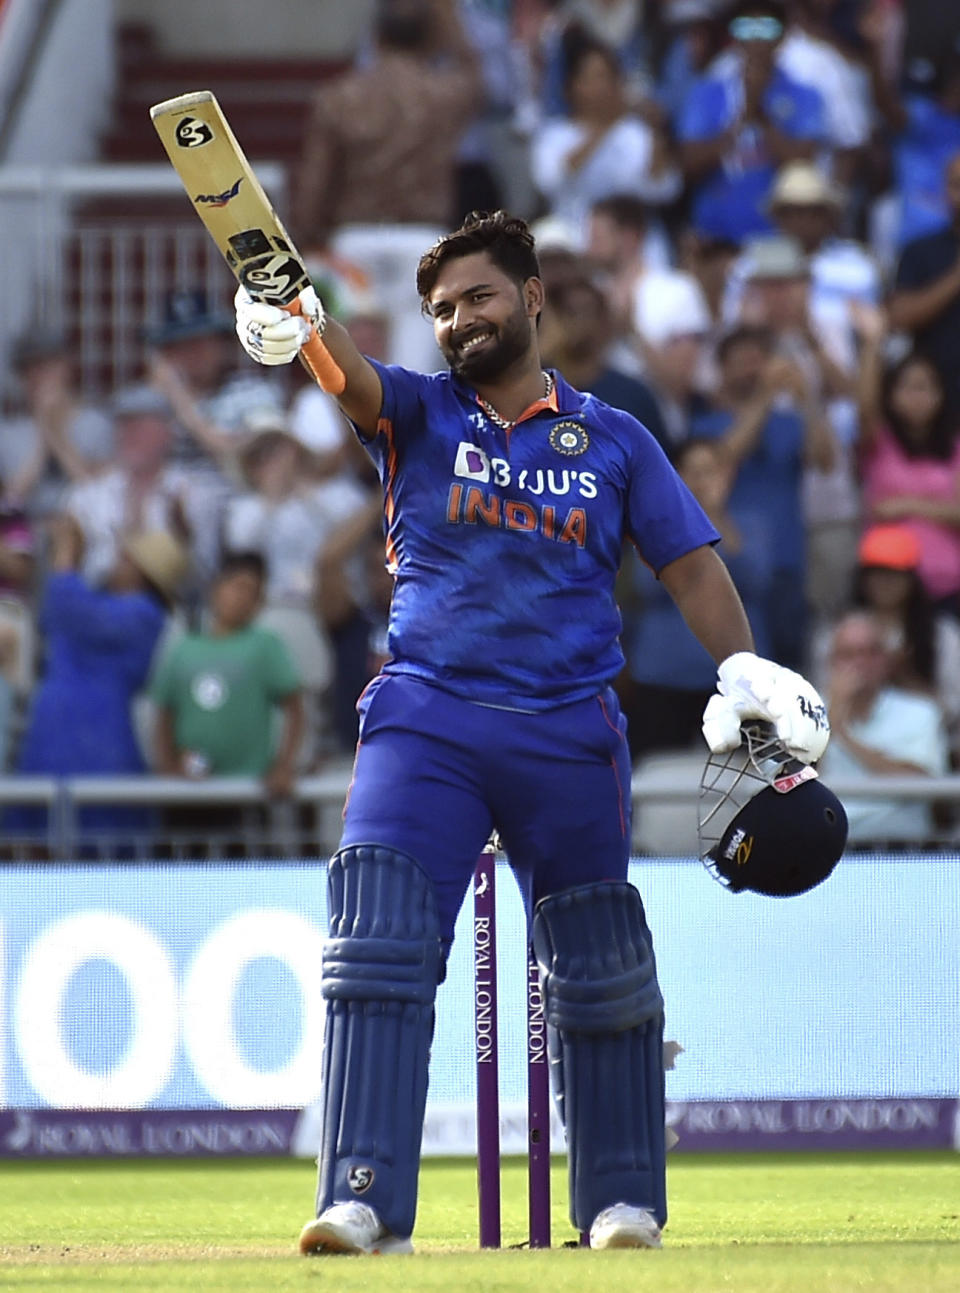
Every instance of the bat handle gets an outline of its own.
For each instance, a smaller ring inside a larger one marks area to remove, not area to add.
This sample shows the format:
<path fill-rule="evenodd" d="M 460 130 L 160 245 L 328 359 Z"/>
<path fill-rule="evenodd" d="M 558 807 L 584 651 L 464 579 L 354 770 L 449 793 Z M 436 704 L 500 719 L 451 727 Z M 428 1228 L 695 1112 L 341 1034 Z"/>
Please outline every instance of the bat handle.
<path fill-rule="evenodd" d="M 322 390 L 338 397 L 345 390 L 346 380 L 342 370 L 333 358 L 315 329 L 311 328 L 310 336 L 300 349 L 300 359 Z M 284 307 L 290 314 L 303 316 L 299 299 Z"/>

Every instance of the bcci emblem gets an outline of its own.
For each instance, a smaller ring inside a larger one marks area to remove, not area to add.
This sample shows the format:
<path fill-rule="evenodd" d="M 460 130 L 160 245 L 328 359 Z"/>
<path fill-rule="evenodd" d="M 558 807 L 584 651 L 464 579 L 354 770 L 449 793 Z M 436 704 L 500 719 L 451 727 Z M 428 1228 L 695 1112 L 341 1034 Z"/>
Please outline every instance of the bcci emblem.
<path fill-rule="evenodd" d="M 347 1183 L 354 1194 L 361 1194 L 367 1191 L 373 1183 L 374 1177 L 374 1170 L 367 1166 L 354 1165 L 347 1172 Z"/>
<path fill-rule="evenodd" d="M 579 456 L 586 451 L 590 443 L 587 431 L 580 423 L 573 421 L 563 421 L 554 425 L 549 434 L 549 443 L 556 451 L 565 456 Z"/>

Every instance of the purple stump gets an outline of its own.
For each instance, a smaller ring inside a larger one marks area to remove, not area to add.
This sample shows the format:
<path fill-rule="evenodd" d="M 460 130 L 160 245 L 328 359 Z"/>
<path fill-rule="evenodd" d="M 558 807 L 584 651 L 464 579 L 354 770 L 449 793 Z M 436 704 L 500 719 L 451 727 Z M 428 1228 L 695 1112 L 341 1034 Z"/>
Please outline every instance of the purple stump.
<path fill-rule="evenodd" d="M 495 908 L 495 852 L 489 844 L 479 858 L 474 875 L 475 1048 L 477 1075 L 477 1148 L 480 1245 L 484 1248 L 499 1248 L 501 1244 L 500 1131 L 498 1076 L 496 935 Z"/>
<path fill-rule="evenodd" d="M 551 1244 L 550 1123 L 550 1084 L 545 1015 L 537 962 L 531 947 L 528 958 L 527 979 L 528 1135 L 528 1178 L 529 1246 L 533 1248 L 549 1248 Z"/>

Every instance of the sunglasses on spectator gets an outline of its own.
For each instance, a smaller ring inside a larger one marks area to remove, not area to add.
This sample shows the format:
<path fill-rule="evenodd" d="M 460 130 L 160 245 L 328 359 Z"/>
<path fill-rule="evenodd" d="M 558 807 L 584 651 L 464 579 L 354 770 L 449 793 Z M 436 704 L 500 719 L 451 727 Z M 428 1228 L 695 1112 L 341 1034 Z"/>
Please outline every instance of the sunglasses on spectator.
<path fill-rule="evenodd" d="M 771 42 L 778 40 L 783 33 L 783 25 L 776 17 L 759 15 L 755 16 L 744 15 L 734 18 L 729 25 L 729 32 L 736 40 L 746 42 L 750 41 Z"/>

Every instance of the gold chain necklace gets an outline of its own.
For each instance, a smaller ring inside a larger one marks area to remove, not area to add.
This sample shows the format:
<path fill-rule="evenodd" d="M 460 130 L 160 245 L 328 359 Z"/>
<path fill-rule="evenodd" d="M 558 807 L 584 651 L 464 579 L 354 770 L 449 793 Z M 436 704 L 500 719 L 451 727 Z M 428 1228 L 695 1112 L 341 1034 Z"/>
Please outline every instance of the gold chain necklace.
<path fill-rule="evenodd" d="M 498 427 L 505 430 L 512 430 L 517 420 L 508 420 L 498 413 L 490 403 L 477 394 L 477 400 L 481 408 L 488 418 Z M 552 374 L 546 371 L 542 373 L 544 380 L 544 392 L 543 399 L 549 399 L 554 389 L 554 380 Z"/>

